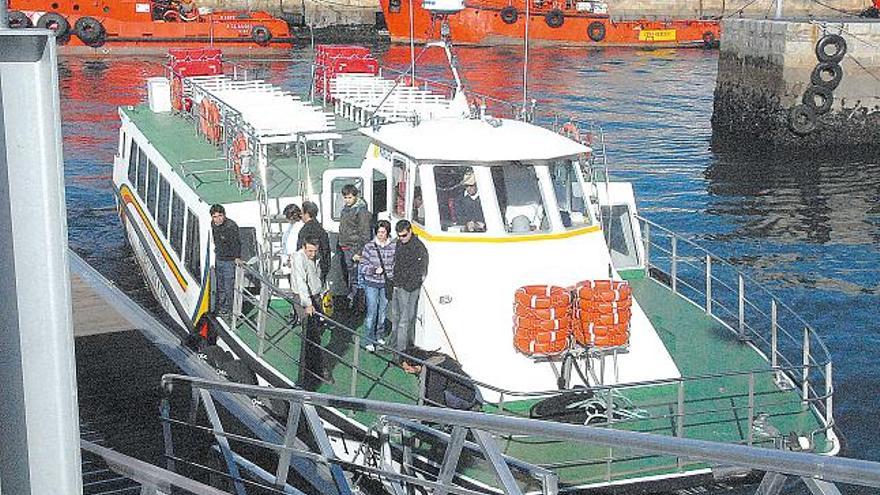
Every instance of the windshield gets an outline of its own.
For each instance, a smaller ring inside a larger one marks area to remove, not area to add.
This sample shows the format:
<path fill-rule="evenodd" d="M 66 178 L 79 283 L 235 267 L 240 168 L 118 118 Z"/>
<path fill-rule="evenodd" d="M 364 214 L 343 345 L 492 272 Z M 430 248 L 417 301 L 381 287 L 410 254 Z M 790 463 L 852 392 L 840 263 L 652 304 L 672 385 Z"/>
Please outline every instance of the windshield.
<path fill-rule="evenodd" d="M 570 229 L 591 225 L 591 221 L 584 198 L 584 190 L 579 179 L 578 164 L 570 159 L 560 159 L 549 162 L 549 168 L 550 176 L 563 227 Z"/>
<path fill-rule="evenodd" d="M 545 210 L 544 202 L 535 168 L 535 166 L 519 163 L 515 163 L 491 167 L 492 177 L 504 226 L 507 231 L 513 233 L 524 233 L 549 230 L 550 226 Z"/>

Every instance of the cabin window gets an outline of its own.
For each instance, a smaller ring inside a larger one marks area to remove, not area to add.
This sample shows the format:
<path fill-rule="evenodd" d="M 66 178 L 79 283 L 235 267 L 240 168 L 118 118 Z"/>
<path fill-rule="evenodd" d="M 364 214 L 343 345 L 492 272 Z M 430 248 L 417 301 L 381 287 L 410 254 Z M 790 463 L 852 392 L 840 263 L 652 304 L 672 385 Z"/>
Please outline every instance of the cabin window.
<path fill-rule="evenodd" d="M 186 245 L 186 249 L 185 264 L 188 271 L 196 280 L 200 280 L 200 250 L 199 225 L 197 217 L 191 210 L 187 210 Z"/>
<path fill-rule="evenodd" d="M 407 175 L 406 162 L 398 157 L 393 160 L 392 173 L 392 212 L 395 217 L 402 218 L 406 218 L 406 202 L 407 184 L 408 180 Z"/>
<path fill-rule="evenodd" d="M 579 173 L 576 164 L 570 160 L 566 159 L 549 163 L 549 170 L 554 192 L 559 210 L 562 223 L 566 229 L 571 229 L 588 226 L 591 222 L 584 197 L 584 191 L 579 180 Z"/>
<path fill-rule="evenodd" d="M 378 170 L 374 170 L 373 173 L 372 196 L 372 205 L 374 216 L 376 216 L 380 213 L 387 211 L 387 177 Z"/>
<path fill-rule="evenodd" d="M 173 194 L 171 213 L 170 234 L 170 242 L 172 247 L 177 254 L 179 258 L 182 258 L 183 234 L 185 209 L 183 200 L 179 197 L 177 193 Z"/>
<path fill-rule="evenodd" d="M 413 198 L 411 210 L 412 210 L 412 221 L 420 225 L 424 225 L 425 221 L 425 215 L 424 204 L 420 180 L 420 174 L 417 166 L 415 169 L 415 179 L 413 183 Z"/>
<path fill-rule="evenodd" d="M 138 152 L 139 159 L 137 189 L 139 196 L 143 201 L 146 197 L 147 175 L 148 168 L 147 165 L 147 159 L 143 149 L 139 149 Z"/>
<path fill-rule="evenodd" d="M 139 149 L 134 140 L 132 140 L 129 151 L 129 161 L 128 178 L 132 186 L 136 188 L 137 186 L 138 153 Z"/>
<path fill-rule="evenodd" d="M 341 178 L 336 178 L 331 181 L 331 215 L 332 220 L 337 221 L 341 219 L 341 214 L 344 204 L 342 192 L 342 188 L 348 184 L 353 184 L 362 195 L 363 189 L 363 182 L 360 178 L 352 177 L 339 177 Z"/>
<path fill-rule="evenodd" d="M 485 231 L 485 216 L 483 210 L 482 199 L 477 186 L 473 168 L 468 166 L 434 166 L 434 174 L 441 229 L 445 231 L 462 232 L 476 232 Z"/>
<path fill-rule="evenodd" d="M 607 229 L 608 243 L 613 263 L 617 269 L 635 268 L 639 266 L 638 252 L 629 209 L 628 205 L 603 205 L 601 209 L 604 221 Z"/>
<path fill-rule="evenodd" d="M 550 227 L 543 200 L 538 180 L 534 166 L 515 163 L 491 167 L 493 181 L 505 229 L 512 233 L 527 233 L 537 231 L 548 231 Z"/>
<path fill-rule="evenodd" d="M 168 182 L 164 176 L 160 178 L 158 196 L 158 200 L 156 217 L 159 228 L 167 238 L 168 229 L 170 194 L 170 187 Z"/>
<path fill-rule="evenodd" d="M 154 218 L 156 218 L 155 214 L 156 208 L 158 187 L 159 179 L 157 167 L 151 160 L 149 163 L 149 180 L 147 186 L 147 196 L 146 201 L 148 210 L 153 214 Z"/>

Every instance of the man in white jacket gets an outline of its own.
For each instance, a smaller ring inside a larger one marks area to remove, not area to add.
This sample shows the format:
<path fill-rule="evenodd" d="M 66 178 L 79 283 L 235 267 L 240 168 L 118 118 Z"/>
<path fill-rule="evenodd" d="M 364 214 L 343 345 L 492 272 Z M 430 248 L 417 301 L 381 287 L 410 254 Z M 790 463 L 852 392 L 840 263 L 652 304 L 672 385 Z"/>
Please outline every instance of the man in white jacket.
<path fill-rule="evenodd" d="M 292 256 L 291 286 L 303 309 L 304 314 L 302 330 L 303 343 L 300 347 L 300 362 L 298 384 L 304 388 L 313 383 L 315 378 L 331 384 L 333 380 L 330 371 L 323 366 L 323 350 L 320 346 L 322 331 L 321 318 L 322 310 L 321 297 L 323 290 L 320 271 L 317 261 L 317 257 L 319 246 L 319 239 L 310 236 L 304 240 L 303 247 Z"/>

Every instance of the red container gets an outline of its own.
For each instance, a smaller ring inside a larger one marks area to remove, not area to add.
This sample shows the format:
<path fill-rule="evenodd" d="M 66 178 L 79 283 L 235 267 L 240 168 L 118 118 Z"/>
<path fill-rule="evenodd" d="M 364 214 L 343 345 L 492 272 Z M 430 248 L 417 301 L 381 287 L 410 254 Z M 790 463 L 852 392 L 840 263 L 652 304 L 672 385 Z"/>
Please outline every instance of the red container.
<path fill-rule="evenodd" d="M 220 49 L 214 48 L 199 48 L 195 49 L 169 49 L 169 55 L 170 59 L 169 66 L 172 72 L 176 75 L 180 77 L 205 76 L 218 75 L 223 73 L 222 53 Z"/>

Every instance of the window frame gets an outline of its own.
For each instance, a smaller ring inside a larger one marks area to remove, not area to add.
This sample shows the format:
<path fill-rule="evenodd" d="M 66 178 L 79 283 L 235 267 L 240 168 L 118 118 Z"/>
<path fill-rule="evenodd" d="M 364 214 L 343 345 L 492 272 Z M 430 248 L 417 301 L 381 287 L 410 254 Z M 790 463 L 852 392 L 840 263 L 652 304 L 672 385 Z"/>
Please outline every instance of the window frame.
<path fill-rule="evenodd" d="M 185 228 L 186 204 L 176 191 L 173 191 L 171 202 L 171 208 L 169 226 L 169 241 L 173 249 L 176 253 L 179 259 L 183 259 L 183 248 Z M 179 224 L 175 223 L 175 219 L 179 219 Z M 179 225 L 179 230 L 175 229 Z"/>
<path fill-rule="evenodd" d="M 200 280 L 201 268 L 201 258 L 200 227 L 198 218 L 190 208 L 186 208 L 185 243 L 185 248 L 184 265 L 191 276 L 196 280 Z"/>
<path fill-rule="evenodd" d="M 138 170 L 139 162 L 138 157 L 140 148 L 133 138 L 130 143 L 128 160 L 129 164 L 128 171 L 128 179 L 132 187 L 137 191 L 138 175 Z"/>

